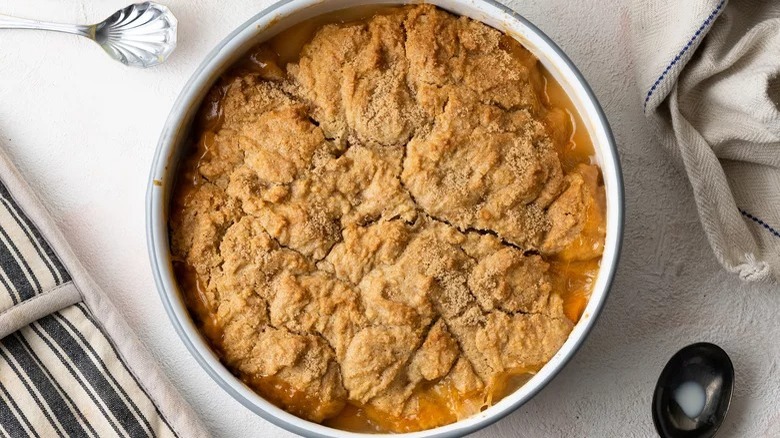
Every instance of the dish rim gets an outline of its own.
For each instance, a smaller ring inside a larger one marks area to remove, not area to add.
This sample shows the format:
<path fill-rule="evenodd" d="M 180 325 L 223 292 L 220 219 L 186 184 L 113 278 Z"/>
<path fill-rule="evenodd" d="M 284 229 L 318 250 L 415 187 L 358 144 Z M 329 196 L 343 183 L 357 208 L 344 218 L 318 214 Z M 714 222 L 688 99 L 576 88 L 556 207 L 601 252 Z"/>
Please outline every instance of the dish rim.
<path fill-rule="evenodd" d="M 166 312 L 178 335 L 197 362 L 218 385 L 240 403 L 266 420 L 291 432 L 306 436 L 324 437 L 377 437 L 385 434 L 349 432 L 313 423 L 290 414 L 255 393 L 229 372 L 213 352 L 194 325 L 180 295 L 171 264 L 167 223 L 169 196 L 173 183 L 180 145 L 189 129 L 189 123 L 205 94 L 219 75 L 248 48 L 260 42 L 259 34 L 266 32 L 272 35 L 283 29 L 273 30 L 274 26 L 286 18 L 324 4 L 323 0 L 283 0 L 269 6 L 242 24 L 221 41 L 205 58 L 186 83 L 173 106 L 159 139 L 150 173 L 146 197 L 147 244 L 156 286 Z M 397 434 L 407 438 L 463 436 L 493 424 L 529 401 L 563 369 L 587 338 L 604 306 L 616 272 L 622 245 L 624 218 L 624 192 L 620 162 L 615 141 L 605 114 L 586 79 L 564 52 L 541 30 L 514 10 L 494 0 L 438 0 L 429 2 L 449 11 L 460 5 L 480 10 L 480 5 L 497 10 L 500 14 L 486 15 L 482 18 L 512 21 L 529 32 L 528 36 L 537 38 L 552 52 L 532 52 L 543 61 L 558 62 L 554 68 L 567 70 L 560 74 L 571 75 L 574 81 L 565 85 L 577 88 L 587 99 L 581 105 L 592 106 L 586 115 L 577 107 L 584 122 L 594 124 L 588 130 L 593 139 L 593 128 L 600 129 L 604 142 L 594 142 L 594 149 L 603 156 L 599 164 L 607 182 L 606 164 L 611 172 L 607 191 L 608 211 L 608 234 L 599 274 L 583 316 L 558 352 L 534 377 L 517 390 L 484 411 L 451 424 L 417 432 Z M 368 2 L 347 0 L 327 2 L 341 5 L 329 9 L 334 11 L 365 4 L 413 4 L 418 2 L 399 0 L 380 0 Z M 286 15 L 270 16 L 296 4 L 296 8 Z M 524 37 L 499 28 L 517 39 Z"/>

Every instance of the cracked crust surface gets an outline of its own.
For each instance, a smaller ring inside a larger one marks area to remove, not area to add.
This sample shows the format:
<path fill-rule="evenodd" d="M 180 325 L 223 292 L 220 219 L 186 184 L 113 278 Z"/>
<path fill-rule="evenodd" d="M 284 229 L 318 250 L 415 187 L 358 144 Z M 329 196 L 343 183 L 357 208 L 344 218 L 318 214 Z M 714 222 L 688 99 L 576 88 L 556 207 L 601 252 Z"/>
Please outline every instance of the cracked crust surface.
<path fill-rule="evenodd" d="M 549 267 L 552 260 L 592 260 L 600 256 L 604 227 L 599 205 L 598 168 L 583 165 L 565 173 L 558 155 L 561 140 L 548 129 L 549 109 L 541 96 L 541 74 L 534 57 L 515 41 L 481 23 L 426 6 L 398 8 L 359 22 L 321 26 L 301 51 L 298 62 L 276 67 L 271 56 L 259 73 L 235 75 L 214 92 L 219 111 L 204 107 L 206 123 L 197 131 L 198 147 L 181 169 L 169 220 L 173 260 L 187 268 L 189 303 L 224 362 L 265 397 L 297 415 L 318 423 L 339 415 L 347 405 L 360 406 L 383 431 L 410 431 L 441 425 L 478 411 L 508 373 L 534 373 L 556 353 L 574 326 L 554 285 L 561 284 Z M 445 416 L 423 415 L 450 390 L 460 407 Z"/>

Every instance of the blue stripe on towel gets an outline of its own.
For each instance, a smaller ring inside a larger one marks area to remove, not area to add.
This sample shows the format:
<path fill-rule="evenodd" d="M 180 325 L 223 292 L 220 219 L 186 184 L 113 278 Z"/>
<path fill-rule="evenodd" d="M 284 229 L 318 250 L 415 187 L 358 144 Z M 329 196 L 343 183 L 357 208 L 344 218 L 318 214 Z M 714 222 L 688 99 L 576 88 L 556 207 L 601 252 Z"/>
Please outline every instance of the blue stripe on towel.
<path fill-rule="evenodd" d="M 693 44 L 702 34 L 705 28 L 710 25 L 717 16 L 727 0 L 721 0 L 717 6 L 697 30 L 687 43 L 675 57 L 666 68 L 648 91 L 644 102 L 643 111 L 645 111 L 650 98 L 654 92 L 674 65 L 679 62 L 682 57 Z"/>
<path fill-rule="evenodd" d="M 780 231 L 778 231 L 762 220 L 745 211 L 746 210 L 739 209 L 740 213 L 744 216 L 760 225 L 767 230 L 776 237 L 780 238 Z"/>

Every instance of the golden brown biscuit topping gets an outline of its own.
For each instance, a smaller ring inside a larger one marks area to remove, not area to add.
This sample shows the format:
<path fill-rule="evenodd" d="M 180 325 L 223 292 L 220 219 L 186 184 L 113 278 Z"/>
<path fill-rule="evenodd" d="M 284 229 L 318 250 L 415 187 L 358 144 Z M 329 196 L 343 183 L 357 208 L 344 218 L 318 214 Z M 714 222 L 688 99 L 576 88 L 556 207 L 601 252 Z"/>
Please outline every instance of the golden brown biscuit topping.
<path fill-rule="evenodd" d="M 203 106 L 192 156 L 183 164 L 170 212 L 171 248 L 188 306 L 227 366 L 266 398 L 303 418 L 347 429 L 402 432 L 436 427 L 476 413 L 516 387 L 512 379 L 537 371 L 564 343 L 585 304 L 604 242 L 603 195 L 598 169 L 573 150 L 576 142 L 564 110 L 551 104 L 545 77 L 535 58 L 514 40 L 481 23 L 426 6 L 385 9 L 364 20 L 318 26 L 296 58 L 279 52 L 276 39 L 259 47 L 214 89 Z"/>

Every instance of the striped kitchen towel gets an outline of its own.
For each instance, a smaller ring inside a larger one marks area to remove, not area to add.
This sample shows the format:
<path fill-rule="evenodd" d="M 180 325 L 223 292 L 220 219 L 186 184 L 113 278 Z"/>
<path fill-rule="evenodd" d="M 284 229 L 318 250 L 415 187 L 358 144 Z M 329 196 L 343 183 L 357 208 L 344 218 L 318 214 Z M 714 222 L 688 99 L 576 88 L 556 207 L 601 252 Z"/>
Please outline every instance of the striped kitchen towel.
<path fill-rule="evenodd" d="M 103 293 L 91 280 L 30 190 L 4 154 L 0 150 L 0 436 L 15 437 L 174 437 L 207 437 L 207 433 L 189 406 L 171 386 Z"/>
<path fill-rule="evenodd" d="M 748 281 L 780 281 L 780 2 L 775 0 L 634 0 L 631 9 L 631 30 L 635 72 L 641 93 L 641 103 L 648 118 L 653 124 L 662 143 L 677 156 L 690 180 L 702 225 L 716 257 L 725 268 Z"/>

